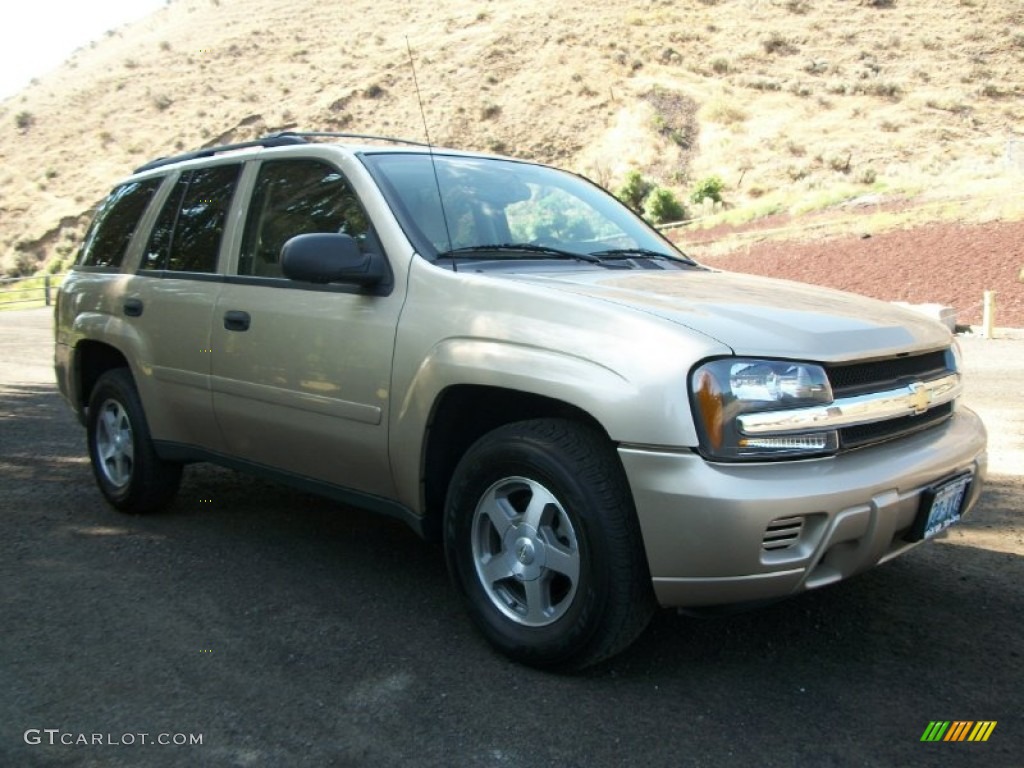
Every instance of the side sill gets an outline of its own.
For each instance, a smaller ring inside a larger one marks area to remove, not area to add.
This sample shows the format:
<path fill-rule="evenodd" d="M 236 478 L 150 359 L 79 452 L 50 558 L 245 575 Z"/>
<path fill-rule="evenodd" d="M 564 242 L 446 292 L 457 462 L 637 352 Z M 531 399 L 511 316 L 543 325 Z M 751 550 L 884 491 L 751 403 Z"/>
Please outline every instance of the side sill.
<path fill-rule="evenodd" d="M 186 463 L 208 462 L 290 486 L 304 492 L 333 499 L 342 503 L 401 520 L 416 532 L 420 537 L 425 539 L 424 519 L 405 506 L 392 500 L 296 474 L 275 469 L 264 465 L 189 445 L 170 441 L 153 441 L 156 452 L 162 460 Z"/>

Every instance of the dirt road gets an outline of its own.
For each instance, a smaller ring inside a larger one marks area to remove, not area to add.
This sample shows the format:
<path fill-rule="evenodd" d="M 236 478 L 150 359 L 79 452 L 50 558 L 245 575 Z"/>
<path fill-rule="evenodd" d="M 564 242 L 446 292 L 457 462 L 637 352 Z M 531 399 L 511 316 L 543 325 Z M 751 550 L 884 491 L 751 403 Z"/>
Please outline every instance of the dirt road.
<path fill-rule="evenodd" d="M 177 504 L 165 514 L 149 517 L 120 516 L 103 503 L 91 480 L 82 430 L 59 399 L 51 378 L 49 314 L 39 311 L 0 314 L 0 766 L 581 766 L 1018 766 L 1024 763 L 1024 645 L 1020 633 L 1024 604 L 1024 399 L 1024 341 L 965 341 L 968 402 L 982 411 L 992 433 L 993 477 L 976 513 L 944 537 L 860 578 L 754 612 L 701 620 L 663 611 L 631 651 L 585 674 L 563 677 L 524 669 L 492 653 L 470 626 L 449 586 L 440 554 L 397 523 L 208 466 L 190 467 Z M 932 720 L 995 720 L 998 724 L 986 743 L 921 743 L 921 736 Z"/>

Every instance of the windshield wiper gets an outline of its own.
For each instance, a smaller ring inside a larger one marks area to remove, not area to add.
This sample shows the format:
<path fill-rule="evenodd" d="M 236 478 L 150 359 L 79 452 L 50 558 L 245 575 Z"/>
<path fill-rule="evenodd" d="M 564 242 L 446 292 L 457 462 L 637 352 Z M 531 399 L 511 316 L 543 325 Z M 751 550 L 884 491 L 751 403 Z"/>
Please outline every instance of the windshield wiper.
<path fill-rule="evenodd" d="M 622 259 L 636 257 L 677 261 L 693 266 L 698 266 L 697 262 L 684 255 L 674 256 L 653 250 L 640 247 L 633 248 L 620 248 L 604 250 L 590 253 L 589 255 L 595 257 L 599 260 L 618 259 Z"/>
<path fill-rule="evenodd" d="M 452 249 L 439 253 L 437 259 L 448 258 L 455 256 L 464 256 L 474 253 L 490 254 L 495 253 L 503 253 L 536 254 L 551 257 L 577 260 L 592 263 L 600 263 L 601 259 L 591 254 L 574 252 L 553 247 L 527 243 L 505 243 L 503 244 L 490 244 L 467 246 Z"/>

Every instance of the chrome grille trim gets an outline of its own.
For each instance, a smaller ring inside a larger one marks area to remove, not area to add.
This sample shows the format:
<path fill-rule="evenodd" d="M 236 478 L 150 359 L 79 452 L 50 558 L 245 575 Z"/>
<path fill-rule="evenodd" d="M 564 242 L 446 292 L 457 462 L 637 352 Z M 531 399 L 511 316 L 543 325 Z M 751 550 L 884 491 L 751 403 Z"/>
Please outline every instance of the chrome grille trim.
<path fill-rule="evenodd" d="M 954 373 L 930 381 L 913 383 L 886 391 L 836 399 L 832 404 L 785 410 L 778 410 L 744 414 L 736 417 L 740 430 L 746 435 L 785 434 L 838 429 L 844 427 L 866 424 L 925 413 L 931 408 L 953 401 L 962 394 L 962 384 L 959 375 Z"/>

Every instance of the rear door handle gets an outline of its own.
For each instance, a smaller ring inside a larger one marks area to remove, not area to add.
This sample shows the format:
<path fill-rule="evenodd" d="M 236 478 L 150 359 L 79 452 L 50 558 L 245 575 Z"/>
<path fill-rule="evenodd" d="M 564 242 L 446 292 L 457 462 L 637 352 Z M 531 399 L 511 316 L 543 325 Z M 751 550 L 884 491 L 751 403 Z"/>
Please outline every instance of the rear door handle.
<path fill-rule="evenodd" d="M 224 329 L 231 331 L 246 331 L 250 328 L 251 318 L 248 312 L 237 310 L 230 310 L 225 313 L 224 318 Z"/>
<path fill-rule="evenodd" d="M 137 298 L 129 298 L 124 301 L 123 306 L 123 314 L 130 317 L 138 317 L 142 315 L 144 306 L 142 300 Z"/>

